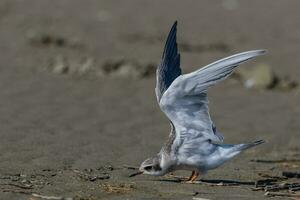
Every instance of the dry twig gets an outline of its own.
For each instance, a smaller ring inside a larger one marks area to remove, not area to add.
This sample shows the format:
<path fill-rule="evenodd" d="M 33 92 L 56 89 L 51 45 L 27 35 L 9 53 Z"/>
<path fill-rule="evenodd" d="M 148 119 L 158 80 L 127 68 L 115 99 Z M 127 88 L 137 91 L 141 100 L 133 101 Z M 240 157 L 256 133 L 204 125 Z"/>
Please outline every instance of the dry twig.
<path fill-rule="evenodd" d="M 282 175 L 288 178 L 300 178 L 300 173 L 298 172 L 294 172 L 285 171 L 281 173 L 283 174 Z"/>
<path fill-rule="evenodd" d="M 266 191 L 265 196 L 274 197 L 278 196 L 277 197 L 279 196 L 282 197 L 300 197 L 300 194 L 285 193 L 279 192 L 267 192 Z"/>

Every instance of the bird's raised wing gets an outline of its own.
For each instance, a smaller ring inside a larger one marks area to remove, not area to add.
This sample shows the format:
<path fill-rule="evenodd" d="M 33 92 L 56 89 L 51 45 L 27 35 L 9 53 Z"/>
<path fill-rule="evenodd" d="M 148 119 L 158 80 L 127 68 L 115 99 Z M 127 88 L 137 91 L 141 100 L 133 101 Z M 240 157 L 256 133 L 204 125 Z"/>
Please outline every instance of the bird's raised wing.
<path fill-rule="evenodd" d="M 223 138 L 217 131 L 209 115 L 207 95 L 206 91 L 208 87 L 214 85 L 228 77 L 239 64 L 264 53 L 264 50 L 255 50 L 238 54 L 219 60 L 200 69 L 194 72 L 177 77 L 161 97 L 160 106 L 163 111 L 174 124 L 176 131 L 176 137 L 175 142 L 179 145 L 183 145 L 183 143 L 191 145 L 199 145 L 199 142 L 210 140 L 214 142 L 222 142 Z"/>
<path fill-rule="evenodd" d="M 165 46 L 161 62 L 160 63 L 157 68 L 156 75 L 156 86 L 155 91 L 158 103 L 159 102 L 163 94 L 177 77 L 181 75 L 180 62 L 180 54 L 179 56 L 176 40 L 177 24 L 177 20 L 173 25 L 169 33 Z"/>
<path fill-rule="evenodd" d="M 164 93 L 169 87 L 176 78 L 181 75 L 180 60 L 180 54 L 178 53 L 178 49 L 176 40 L 177 28 L 177 22 L 176 20 L 170 31 L 165 45 L 163 54 L 162 59 L 156 70 L 156 86 L 155 91 L 158 103 L 160 104 L 160 101 Z M 167 154 L 170 154 L 173 142 L 176 136 L 175 129 L 174 125 L 173 125 L 172 121 L 170 121 L 171 129 L 171 133 L 170 131 L 169 137 L 162 149 L 162 153 L 163 152 Z"/>

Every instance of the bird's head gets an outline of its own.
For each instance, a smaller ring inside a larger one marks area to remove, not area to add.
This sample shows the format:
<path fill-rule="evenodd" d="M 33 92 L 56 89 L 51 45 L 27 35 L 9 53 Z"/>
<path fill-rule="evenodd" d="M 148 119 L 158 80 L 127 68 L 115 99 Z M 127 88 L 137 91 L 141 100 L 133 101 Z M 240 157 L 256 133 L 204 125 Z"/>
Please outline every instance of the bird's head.
<path fill-rule="evenodd" d="M 156 175 L 156 176 L 163 175 L 163 170 L 160 164 L 161 158 L 159 156 L 155 156 L 147 159 L 143 162 L 142 163 L 139 169 L 139 171 L 143 172 L 143 174 Z"/>
<path fill-rule="evenodd" d="M 163 175 L 167 173 L 167 171 L 162 165 L 162 161 L 161 163 L 162 157 L 160 154 L 158 154 L 155 156 L 147 159 L 143 162 L 142 163 L 139 168 L 139 171 L 131 175 L 132 176 L 138 175 L 141 174 L 145 174 L 150 175 L 159 176 Z"/>

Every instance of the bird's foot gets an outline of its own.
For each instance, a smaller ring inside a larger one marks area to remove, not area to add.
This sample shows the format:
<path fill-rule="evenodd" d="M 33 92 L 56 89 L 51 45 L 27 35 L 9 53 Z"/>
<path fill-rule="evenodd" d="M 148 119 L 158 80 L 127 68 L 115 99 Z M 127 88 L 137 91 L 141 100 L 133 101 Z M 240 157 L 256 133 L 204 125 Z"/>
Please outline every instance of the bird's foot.
<path fill-rule="evenodd" d="M 196 182 L 194 181 L 193 181 L 189 180 L 191 181 L 183 181 L 183 183 L 188 184 L 194 184 Z"/>

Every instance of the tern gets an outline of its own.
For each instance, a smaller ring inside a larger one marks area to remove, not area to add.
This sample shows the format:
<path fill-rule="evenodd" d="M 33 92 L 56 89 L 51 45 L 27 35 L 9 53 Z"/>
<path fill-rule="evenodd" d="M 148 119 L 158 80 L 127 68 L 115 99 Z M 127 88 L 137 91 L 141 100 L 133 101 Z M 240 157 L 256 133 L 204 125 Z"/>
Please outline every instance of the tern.
<path fill-rule="evenodd" d="M 253 50 L 233 55 L 214 62 L 193 72 L 186 74 L 182 74 L 180 66 L 180 54 L 179 54 L 176 40 L 177 26 L 177 20 L 169 32 L 161 61 L 156 70 L 156 86 L 155 91 L 158 103 L 160 108 L 165 114 L 169 120 L 171 129 L 168 139 L 159 152 L 152 157 L 145 160 L 141 165 L 138 172 L 131 175 L 145 174 L 159 176 L 178 170 L 188 170 L 193 172 L 186 182 L 192 183 L 198 178 L 199 174 L 203 175 L 209 170 L 217 168 L 230 159 L 247 149 L 263 143 L 263 140 L 258 140 L 253 142 L 240 144 L 223 144 L 223 137 L 221 133 L 217 131 L 215 124 L 211 120 L 208 106 L 207 89 L 227 78 L 234 70 L 238 65 L 257 56 L 264 54 L 266 50 Z"/>

